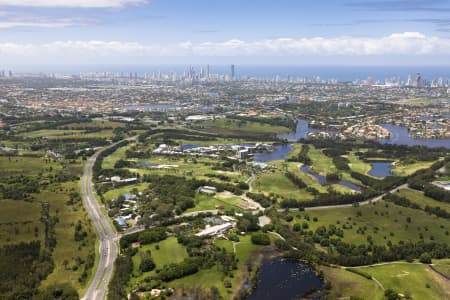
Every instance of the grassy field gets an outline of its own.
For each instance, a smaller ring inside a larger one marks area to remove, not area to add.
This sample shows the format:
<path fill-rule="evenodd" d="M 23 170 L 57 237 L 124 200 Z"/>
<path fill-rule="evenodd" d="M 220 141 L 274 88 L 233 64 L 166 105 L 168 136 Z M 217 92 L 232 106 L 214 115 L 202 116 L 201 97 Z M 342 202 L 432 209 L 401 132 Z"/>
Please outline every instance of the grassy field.
<path fill-rule="evenodd" d="M 124 123 L 114 122 L 102 119 L 94 119 L 90 122 L 72 123 L 62 126 L 63 127 L 72 129 L 85 128 L 113 128 L 124 127 L 127 125 Z"/>
<path fill-rule="evenodd" d="M 263 192 L 267 194 L 272 192 L 283 197 L 296 199 L 300 201 L 305 201 L 313 199 L 312 195 L 304 189 L 299 189 L 285 176 L 280 172 L 273 172 L 275 173 L 262 174 L 258 176 L 256 181 L 254 182 L 253 187 L 255 192 Z"/>
<path fill-rule="evenodd" d="M 245 182 L 250 176 L 237 171 L 229 171 L 213 170 L 213 167 L 222 162 L 214 159 L 206 158 L 186 159 L 182 157 L 167 156 L 159 155 L 153 155 L 150 159 L 140 160 L 138 162 L 148 162 L 156 164 L 170 166 L 167 168 L 150 168 L 142 167 L 134 169 L 128 169 L 132 172 L 136 172 L 140 174 L 176 175 L 191 178 L 220 181 L 218 180 L 220 179 L 207 177 L 205 174 L 209 174 L 224 175 L 230 178 L 232 182 L 238 182 L 240 181 Z"/>
<path fill-rule="evenodd" d="M 113 169 L 116 162 L 121 159 L 125 159 L 125 153 L 128 149 L 132 147 L 133 144 L 129 144 L 129 145 L 122 147 L 120 147 L 110 155 L 104 158 L 102 164 L 102 169 Z"/>
<path fill-rule="evenodd" d="M 136 282 L 142 279 L 150 274 L 154 274 L 154 271 L 143 273 L 139 271 L 139 265 L 141 260 L 139 252 L 140 253 L 147 251 L 151 251 L 151 256 L 154 261 L 157 268 L 161 268 L 165 265 L 172 263 L 179 263 L 189 256 L 188 255 L 185 247 L 177 242 L 176 237 L 170 237 L 160 242 L 141 246 L 137 254 L 133 256 L 133 273 L 135 276 L 132 280 L 132 282 Z M 156 249 L 156 245 L 158 245 L 160 249 Z"/>
<path fill-rule="evenodd" d="M 433 260 L 434 268 L 438 270 L 440 272 L 444 274 L 449 277 L 450 277 L 450 259 L 440 259 L 438 260 Z"/>
<path fill-rule="evenodd" d="M 273 135 L 281 133 L 287 133 L 293 130 L 286 127 L 278 126 L 272 126 L 272 125 L 255 122 L 241 122 L 237 120 L 229 119 L 219 119 L 217 120 L 204 122 L 194 126 L 195 129 L 207 131 L 210 133 L 214 133 L 224 135 L 241 135 L 262 134 Z"/>
<path fill-rule="evenodd" d="M 320 150 L 315 148 L 316 147 L 311 146 L 308 155 L 312 162 L 311 170 L 312 170 L 324 176 L 330 173 L 335 173 L 338 171 L 331 158 L 327 156 Z"/>
<path fill-rule="evenodd" d="M 25 242 L 33 240 L 39 240 L 43 241 L 44 229 L 44 224 L 40 221 L 41 215 L 41 204 L 37 202 L 28 202 L 17 200 L 0 200 L 0 246 L 7 244 Z"/>
<path fill-rule="evenodd" d="M 82 167 L 81 159 L 72 165 L 65 161 L 55 162 L 48 159 L 37 157 L 0 157 L 0 168 L 3 176 L 11 176 L 24 175 L 38 178 L 41 183 L 45 181 L 49 185 L 40 185 L 40 192 L 32 195 L 33 202 L 17 201 L 4 199 L 0 201 L 1 208 L 0 215 L 0 245 L 39 240 L 44 241 L 44 223 L 40 220 L 42 209 L 41 203 L 48 202 L 50 209 L 50 215 L 57 217 L 55 232 L 56 244 L 52 256 L 55 266 L 54 271 L 41 283 L 43 287 L 56 283 L 68 283 L 72 285 L 81 293 L 86 285 L 77 281 L 84 270 L 84 264 L 78 261 L 85 261 L 89 254 L 93 254 L 96 236 L 94 232 L 89 218 L 81 202 L 70 206 L 66 203 L 71 192 L 80 191 L 80 181 L 70 181 L 62 183 L 53 183 L 52 178 L 56 172 L 62 169 L 63 165 L 71 174 L 80 175 Z M 77 221 L 82 221 L 84 230 L 89 234 L 82 242 L 76 242 L 74 238 L 74 226 Z"/>
<path fill-rule="evenodd" d="M 62 192 L 58 187 L 51 191 L 44 191 L 35 196 L 40 200 L 49 202 L 50 206 L 50 215 L 58 215 L 59 221 L 55 227 L 57 243 L 53 253 L 53 257 L 55 264 L 55 268 L 53 272 L 41 285 L 45 286 L 58 283 L 70 283 L 81 292 L 86 286 L 79 284 L 78 279 L 83 271 L 83 265 L 75 270 L 71 268 L 79 264 L 75 262 L 78 256 L 84 261 L 89 254 L 94 254 L 94 248 L 96 236 L 91 221 L 84 208 L 81 204 L 70 207 L 65 204 L 68 199 L 67 193 L 72 190 L 80 190 L 79 183 L 65 183 L 62 187 Z M 74 223 L 81 221 L 88 234 L 87 238 L 82 242 L 78 242 L 74 240 Z M 67 259 L 68 263 L 67 269 L 62 263 Z"/>
<path fill-rule="evenodd" d="M 53 172 L 61 169 L 61 165 L 59 163 L 51 161 L 38 157 L 28 157 L 16 156 L 10 157 L 0 156 L 0 167 L 1 173 L 0 177 L 15 175 L 13 176 L 22 175 L 39 175 L 40 173 L 44 173 Z"/>
<path fill-rule="evenodd" d="M 434 278 L 432 272 L 427 265 L 420 264 L 398 263 L 392 263 L 379 266 L 357 268 L 362 271 L 371 275 L 379 281 L 385 289 L 392 289 L 397 292 L 404 294 L 410 294 L 413 299 L 436 299 L 448 299 L 448 292 L 445 291 L 445 287 L 439 284 Z M 425 287 L 428 283 L 429 288 Z"/>
<path fill-rule="evenodd" d="M 261 174 L 257 176 L 257 180 L 254 182 L 253 187 L 255 192 L 263 192 L 267 194 L 272 192 L 283 197 L 296 199 L 300 201 L 306 201 L 314 199 L 312 195 L 304 189 L 298 189 L 284 174 L 286 169 L 295 174 L 305 182 L 307 186 L 312 187 L 323 193 L 327 192 L 327 188 L 331 188 L 342 193 L 354 193 L 351 189 L 338 184 L 321 185 L 314 176 L 300 172 L 301 163 L 293 162 L 274 161 L 270 163 L 275 169 L 273 172 Z"/>
<path fill-rule="evenodd" d="M 209 210 L 213 210 L 220 206 L 223 206 L 225 210 L 233 209 L 236 210 L 241 210 L 242 208 L 243 201 L 238 197 L 233 196 L 229 197 L 225 197 L 220 195 L 210 196 L 199 194 L 197 194 L 194 201 L 195 203 L 195 207 L 188 209 L 186 213 L 198 211 Z"/>
<path fill-rule="evenodd" d="M 83 130 L 66 130 L 50 129 L 46 129 L 44 130 L 40 130 L 22 133 L 18 135 L 28 138 L 49 138 L 65 136 L 70 136 L 82 133 L 85 131 Z"/>
<path fill-rule="evenodd" d="M 352 296 L 359 297 L 366 300 L 379 300 L 384 299 L 384 293 L 381 287 L 377 285 L 375 281 L 367 279 L 362 276 L 349 272 L 344 269 L 321 266 L 320 268 L 324 273 L 327 280 L 331 282 L 332 288 L 329 295 L 330 299 L 348 299 Z"/>
<path fill-rule="evenodd" d="M 120 195 L 133 193 L 132 192 L 133 189 L 137 189 L 138 191 L 142 191 L 146 189 L 148 187 L 148 183 L 141 183 L 137 184 L 129 185 L 114 189 L 109 191 L 104 194 L 103 195 L 107 201 L 111 201 L 111 200 L 120 196 Z"/>
<path fill-rule="evenodd" d="M 343 241 L 355 244 L 366 244 L 368 235 L 372 237 L 374 244 L 381 245 L 386 244 L 389 240 L 393 242 L 406 241 L 419 241 L 421 233 L 425 241 L 430 242 L 432 237 L 436 242 L 446 243 L 450 243 L 450 237 L 444 233 L 450 229 L 450 220 L 439 218 L 429 215 L 423 211 L 401 207 L 393 204 L 381 201 L 372 205 L 368 205 L 355 208 L 339 208 L 296 213 L 296 223 L 308 222 L 310 230 L 315 230 L 320 226 L 327 226 L 332 223 L 339 228 L 346 224 L 347 228 L 351 225 L 352 229 L 343 229 L 344 233 Z M 311 221 L 305 220 L 305 214 L 309 215 Z M 411 223 L 406 222 L 407 217 L 411 217 Z M 364 233 L 358 233 L 358 229 L 363 229 Z M 312 221 L 315 216 L 319 220 L 316 222 Z"/>
<path fill-rule="evenodd" d="M 398 176 L 408 176 L 412 174 L 418 170 L 428 168 L 435 162 L 433 161 L 431 162 L 418 162 L 411 164 L 404 164 L 397 162 L 394 164 L 394 168 L 392 169 L 392 173 Z"/>
<path fill-rule="evenodd" d="M 356 156 L 354 152 L 350 152 L 348 156 L 347 157 L 349 160 L 350 161 L 349 166 L 352 171 L 358 172 L 363 174 L 367 174 L 371 169 L 372 168 L 370 164 L 360 160 L 358 156 Z"/>
<path fill-rule="evenodd" d="M 240 236 L 240 242 L 236 243 L 235 247 L 236 249 L 236 256 L 239 260 L 238 265 L 238 270 L 234 272 L 234 276 L 226 278 L 232 283 L 232 288 L 228 289 L 225 288 L 223 283 L 224 277 L 218 266 L 206 270 L 202 270 L 197 273 L 171 282 L 169 285 L 175 288 L 183 286 L 191 287 L 194 286 L 199 286 L 208 289 L 213 286 L 217 287 L 221 294 L 226 299 L 230 299 L 233 291 L 233 289 L 239 288 L 244 281 L 247 275 L 247 263 L 254 259 L 255 259 L 254 253 L 260 249 L 261 249 L 261 246 L 256 246 L 251 243 L 250 239 L 250 235 Z M 232 241 L 216 240 L 215 244 L 229 251 L 233 250 Z"/>
<path fill-rule="evenodd" d="M 222 295 L 229 300 L 233 288 L 239 287 L 242 283 L 244 279 L 244 275 L 247 269 L 247 262 L 251 259 L 253 255 L 260 247 L 252 244 L 249 236 L 240 237 L 240 242 L 235 245 L 236 251 L 236 255 L 239 260 L 238 265 L 238 271 L 235 271 L 233 277 L 228 277 L 232 284 L 232 289 L 226 289 L 223 284 L 224 276 L 218 265 L 208 269 L 203 269 L 196 273 L 170 282 L 165 285 L 178 289 L 184 286 L 190 288 L 197 286 L 207 289 L 213 286 L 217 287 Z M 170 237 L 163 241 L 140 247 L 138 253 L 132 258 L 133 262 L 133 274 L 130 283 L 130 288 L 148 276 L 156 273 L 155 269 L 154 271 L 143 273 L 139 271 L 140 255 L 138 254 L 149 249 L 157 268 L 160 268 L 167 264 L 181 262 L 184 258 L 188 257 L 186 249 L 183 245 L 178 244 L 176 237 Z M 229 251 L 234 251 L 231 241 L 220 239 L 215 239 L 214 244 Z M 157 244 L 160 249 L 155 249 Z"/>
<path fill-rule="evenodd" d="M 427 205 L 432 207 L 436 207 L 437 206 L 450 212 L 450 205 L 449 203 L 437 201 L 424 195 L 422 192 L 408 189 L 404 189 L 400 191 L 399 190 L 398 195 L 402 196 L 408 199 L 413 202 L 418 204 L 423 208 Z"/>

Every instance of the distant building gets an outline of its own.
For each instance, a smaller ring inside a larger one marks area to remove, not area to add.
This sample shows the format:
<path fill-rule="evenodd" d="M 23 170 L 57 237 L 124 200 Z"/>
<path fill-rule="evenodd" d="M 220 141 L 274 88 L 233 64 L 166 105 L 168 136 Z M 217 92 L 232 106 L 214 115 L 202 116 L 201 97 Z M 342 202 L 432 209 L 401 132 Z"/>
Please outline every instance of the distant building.
<path fill-rule="evenodd" d="M 222 234 L 226 232 L 235 226 L 235 223 L 224 223 L 224 224 L 208 227 L 195 235 L 201 237 L 212 236 L 216 236 Z"/>
<path fill-rule="evenodd" d="M 208 186 L 204 186 L 199 188 L 199 193 L 205 194 L 208 195 L 214 195 L 218 192 L 217 191 L 216 187 Z"/>
<path fill-rule="evenodd" d="M 124 218 L 120 216 L 119 216 L 114 219 L 120 227 L 125 228 L 129 227 L 128 226 Z"/>
<path fill-rule="evenodd" d="M 240 159 L 247 159 L 249 156 L 249 150 L 247 149 L 243 149 L 245 150 L 241 150 L 237 151 L 237 157 Z"/>

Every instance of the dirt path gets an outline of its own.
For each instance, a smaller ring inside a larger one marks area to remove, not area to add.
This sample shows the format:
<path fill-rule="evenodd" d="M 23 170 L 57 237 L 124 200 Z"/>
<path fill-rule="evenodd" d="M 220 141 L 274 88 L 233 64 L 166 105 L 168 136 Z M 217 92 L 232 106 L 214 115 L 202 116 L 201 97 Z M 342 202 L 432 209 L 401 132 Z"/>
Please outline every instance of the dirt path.
<path fill-rule="evenodd" d="M 434 270 L 430 267 L 426 270 L 431 273 L 430 274 L 434 281 L 441 287 L 443 295 L 445 295 L 445 299 L 450 299 L 450 281 L 439 273 Z"/>

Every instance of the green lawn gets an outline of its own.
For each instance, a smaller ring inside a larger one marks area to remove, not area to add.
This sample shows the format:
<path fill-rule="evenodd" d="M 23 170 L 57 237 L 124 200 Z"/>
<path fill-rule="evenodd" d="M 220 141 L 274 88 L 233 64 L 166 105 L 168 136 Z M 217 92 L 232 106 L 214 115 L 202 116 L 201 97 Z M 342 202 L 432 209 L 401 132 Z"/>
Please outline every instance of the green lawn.
<path fill-rule="evenodd" d="M 304 189 L 299 189 L 284 175 L 285 169 L 286 169 L 295 174 L 304 181 L 307 186 L 312 187 L 323 193 L 327 192 L 328 187 L 341 193 L 353 193 L 353 190 L 347 187 L 338 184 L 320 185 L 316 178 L 310 174 L 306 174 L 300 171 L 301 163 L 294 162 L 274 161 L 269 163 L 276 168 L 273 172 L 260 174 L 254 182 L 253 187 L 255 192 L 264 192 L 265 194 L 274 193 L 283 197 L 296 199 L 300 201 L 306 201 L 311 200 L 315 197 Z"/>
<path fill-rule="evenodd" d="M 53 137 L 70 136 L 84 132 L 83 130 L 66 130 L 50 129 L 46 129 L 44 130 L 40 130 L 22 133 L 18 135 L 28 138 L 37 138 L 42 137 L 49 138 Z"/>
<path fill-rule="evenodd" d="M 384 287 L 386 289 L 390 288 L 397 292 L 404 294 L 409 293 L 413 299 L 427 299 L 431 300 L 446 299 L 445 291 L 433 278 L 427 265 L 419 264 L 397 263 L 393 263 L 380 266 L 357 268 L 360 270 L 371 275 L 379 281 Z M 429 284 L 430 288 L 426 288 L 426 284 Z"/>
<path fill-rule="evenodd" d="M 319 174 L 324 176 L 330 173 L 335 173 L 338 171 L 331 158 L 325 155 L 320 149 L 316 149 L 315 147 L 311 146 L 307 156 L 311 159 L 312 163 L 311 169 Z"/>
<path fill-rule="evenodd" d="M 102 164 L 102 169 L 113 169 L 116 162 L 121 159 L 125 159 L 125 152 L 133 145 L 131 144 L 127 145 L 122 147 L 120 147 L 110 155 L 104 158 Z"/>
<path fill-rule="evenodd" d="M 450 259 L 435 259 L 437 260 L 433 260 L 434 268 L 438 270 L 440 272 L 450 277 Z"/>
<path fill-rule="evenodd" d="M 398 176 L 408 176 L 412 174 L 418 170 L 423 169 L 429 168 L 434 162 L 434 161 L 430 162 L 418 162 L 411 164 L 404 164 L 397 162 L 394 164 L 394 168 L 392 170 L 393 174 L 397 175 Z"/>
<path fill-rule="evenodd" d="M 282 173 L 277 171 L 273 173 L 259 175 L 253 185 L 254 192 L 264 192 L 265 194 L 274 193 L 281 196 L 289 198 L 293 198 L 301 201 L 305 201 L 313 199 L 313 196 L 304 189 L 299 189 Z"/>
<path fill-rule="evenodd" d="M 89 122 L 71 123 L 63 126 L 61 127 L 66 127 L 73 130 L 73 129 L 84 128 L 110 128 L 125 127 L 126 125 L 125 123 L 115 122 L 110 121 L 101 119 L 93 119 L 93 120 Z"/>
<path fill-rule="evenodd" d="M 333 224 L 341 229 L 345 223 L 347 227 L 351 226 L 351 229 L 343 229 L 344 233 L 343 241 L 354 244 L 365 244 L 369 235 L 372 237 L 374 243 L 378 245 L 385 245 L 389 240 L 393 242 L 406 241 L 410 240 L 416 242 L 420 240 L 419 234 L 422 234 L 425 241 L 430 242 L 433 237 L 435 242 L 446 243 L 450 243 L 450 237 L 444 233 L 450 229 L 450 220 L 444 219 L 429 215 L 422 210 L 410 209 L 381 201 L 371 205 L 367 205 L 356 208 L 351 207 L 319 210 L 296 213 L 296 219 L 291 223 L 300 222 L 298 223 L 308 222 L 310 230 L 314 230 L 320 226 L 327 226 Z M 363 234 L 357 232 L 358 228 L 365 229 Z M 304 217 L 306 213 L 310 218 L 309 223 Z M 407 217 L 411 217 L 411 223 L 406 222 Z M 313 217 L 317 217 L 318 221 L 313 221 Z"/>
<path fill-rule="evenodd" d="M 37 202 L 28 202 L 17 200 L 0 200 L 0 246 L 13 243 L 28 242 L 34 240 L 43 240 L 44 234 L 44 224 L 40 221 L 41 215 L 41 204 Z M 37 232 L 35 234 L 35 228 L 37 228 Z"/>
<path fill-rule="evenodd" d="M 222 206 L 223 205 L 225 210 L 233 209 L 238 210 L 242 209 L 240 207 L 236 205 L 236 200 L 232 198 L 221 198 L 216 195 L 217 196 L 209 196 L 201 194 L 196 194 L 194 201 L 196 206 L 187 210 L 186 209 L 186 213 L 198 211 L 208 210 L 212 210 L 217 209 L 218 206 Z"/>
<path fill-rule="evenodd" d="M 421 208 L 425 208 L 426 205 L 433 207 L 437 207 L 437 206 L 450 212 L 450 205 L 449 203 L 437 201 L 424 195 L 422 192 L 414 190 L 408 189 L 402 189 L 404 190 L 400 190 L 397 194 L 406 198 L 415 203 L 420 204 Z"/>
<path fill-rule="evenodd" d="M 358 172 L 363 174 L 367 174 L 371 169 L 372 168 L 370 164 L 360 160 L 358 156 L 356 156 L 354 152 L 350 152 L 348 156 L 347 157 L 349 160 L 350 161 L 349 166 L 352 171 Z"/>
<path fill-rule="evenodd" d="M 129 194 L 131 193 L 133 189 L 137 189 L 138 191 L 142 191 L 146 189 L 148 187 L 148 183 L 138 183 L 140 184 L 136 184 L 124 186 L 116 189 L 111 190 L 103 194 L 103 195 L 107 201 L 110 201 L 124 194 Z"/>
<path fill-rule="evenodd" d="M 203 122 L 198 124 L 194 126 L 194 128 L 212 133 L 220 134 L 225 135 L 243 135 L 260 134 L 264 134 L 273 135 L 281 133 L 287 133 L 293 130 L 286 127 L 278 126 L 274 126 L 267 124 L 260 123 L 247 121 L 248 122 L 241 122 L 237 120 L 229 119 L 216 119 L 218 120 Z"/>
<path fill-rule="evenodd" d="M 78 256 L 84 261 L 88 254 L 94 254 L 95 248 L 96 233 L 93 229 L 90 219 L 81 203 L 72 207 L 65 205 L 68 199 L 67 192 L 73 189 L 77 190 L 81 188 L 78 183 L 64 183 L 62 193 L 59 188 L 52 191 L 44 191 L 36 195 L 39 200 L 49 202 L 50 206 L 50 214 L 58 216 L 59 221 L 55 227 L 57 243 L 53 253 L 53 257 L 55 265 L 54 270 L 42 284 L 44 286 L 55 284 L 70 283 L 81 292 L 84 290 L 85 286 L 80 284 L 77 280 L 83 271 L 84 265 L 80 266 L 77 270 L 70 269 L 77 264 L 75 260 Z M 78 242 L 74 240 L 74 225 L 78 220 L 82 221 L 83 226 L 88 233 L 88 237 L 82 242 Z M 68 269 L 63 266 L 63 260 L 68 260 Z"/>
<path fill-rule="evenodd" d="M 225 278 L 218 266 L 214 266 L 213 268 L 205 270 L 200 270 L 198 273 L 170 282 L 169 286 L 176 288 L 183 286 L 189 287 L 198 286 L 208 289 L 213 286 L 216 286 L 219 290 L 222 296 L 226 299 L 230 299 L 232 294 L 233 290 L 240 287 L 248 274 L 247 267 L 247 263 L 256 259 L 255 252 L 262 247 L 260 246 L 253 245 L 250 240 L 250 235 L 240 236 L 240 242 L 236 244 L 236 255 L 239 260 L 238 265 L 238 270 L 234 272 L 234 276 L 232 278 L 228 277 L 227 279 L 232 283 L 232 288 L 227 290 L 224 286 L 223 281 Z M 226 249 L 229 251 L 233 250 L 231 241 L 216 240 L 215 243 Z"/>
<path fill-rule="evenodd" d="M 231 183 L 236 182 L 245 182 L 249 177 L 249 176 L 238 171 L 228 171 L 214 170 L 213 167 L 222 164 L 220 160 L 205 158 L 197 158 L 194 160 L 181 157 L 158 155 L 152 155 L 151 159 L 139 159 L 138 162 L 148 162 L 160 165 L 171 166 L 167 168 L 151 168 L 141 167 L 128 169 L 132 172 L 142 174 L 175 175 L 198 179 L 220 181 L 220 179 L 204 176 L 208 174 L 225 175 L 231 179 Z M 111 156 L 107 157 L 108 161 L 104 160 L 104 166 L 111 166 L 121 157 L 118 155 L 112 158 Z"/>
<path fill-rule="evenodd" d="M 42 172 L 49 172 L 50 170 L 55 171 L 61 169 L 61 164 L 47 160 L 37 157 L 30 157 L 14 156 L 10 157 L 0 156 L 0 167 L 1 173 L 0 177 L 4 176 L 8 176 L 15 175 L 13 176 L 22 175 L 37 175 Z"/>
<path fill-rule="evenodd" d="M 177 237 L 170 237 L 160 242 L 141 246 L 137 254 L 133 256 L 133 263 L 135 271 L 137 271 L 139 267 L 140 260 L 140 256 L 139 254 L 148 250 L 151 252 L 151 256 L 155 263 L 157 268 L 161 268 L 165 265 L 172 263 L 177 263 L 182 261 L 189 256 L 188 255 L 185 247 L 177 242 Z M 156 249 L 156 245 L 158 245 L 160 249 Z"/>
<path fill-rule="evenodd" d="M 359 297 L 366 300 L 380 300 L 384 298 L 384 291 L 377 285 L 375 281 L 369 280 L 359 275 L 349 272 L 344 269 L 321 266 L 320 268 L 324 273 L 327 280 L 331 282 L 332 288 L 329 295 L 330 299 L 348 299 L 352 296 Z"/>

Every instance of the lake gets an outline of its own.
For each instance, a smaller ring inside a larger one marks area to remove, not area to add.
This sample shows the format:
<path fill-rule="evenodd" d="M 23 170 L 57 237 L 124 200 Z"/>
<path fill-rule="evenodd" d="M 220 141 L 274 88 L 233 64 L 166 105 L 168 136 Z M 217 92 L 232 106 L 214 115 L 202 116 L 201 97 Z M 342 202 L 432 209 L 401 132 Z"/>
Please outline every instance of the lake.
<path fill-rule="evenodd" d="M 320 289 L 323 284 L 322 280 L 315 274 L 309 266 L 293 262 L 279 258 L 273 259 L 264 259 L 258 276 L 257 287 L 247 299 L 252 300 L 271 300 L 275 299 L 280 300 L 290 300 L 295 298 L 296 296 L 305 294 L 313 289 Z"/>
<path fill-rule="evenodd" d="M 372 167 L 372 169 L 367 173 L 371 176 L 377 177 L 381 178 L 389 176 L 393 176 L 393 175 L 391 171 L 393 167 L 393 165 L 391 161 L 371 161 L 370 163 Z"/>

